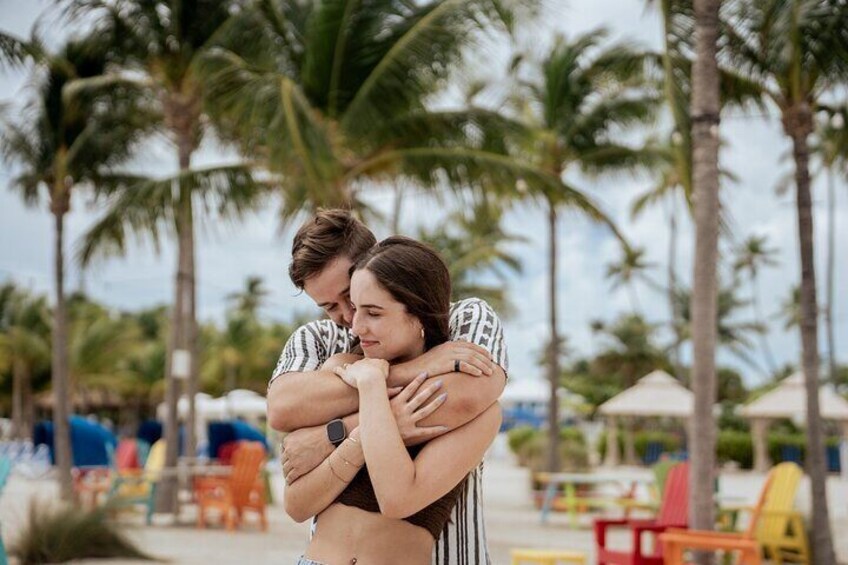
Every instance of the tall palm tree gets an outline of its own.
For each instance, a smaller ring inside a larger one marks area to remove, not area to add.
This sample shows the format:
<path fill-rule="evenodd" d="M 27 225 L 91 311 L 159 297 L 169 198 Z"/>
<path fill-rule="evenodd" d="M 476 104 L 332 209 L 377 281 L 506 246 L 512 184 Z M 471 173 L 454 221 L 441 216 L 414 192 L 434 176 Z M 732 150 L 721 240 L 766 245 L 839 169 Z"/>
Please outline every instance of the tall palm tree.
<path fill-rule="evenodd" d="M 521 273 L 522 266 L 520 258 L 509 250 L 508 245 L 526 241 L 523 237 L 505 232 L 502 223 L 504 203 L 493 199 L 485 199 L 471 205 L 469 209 L 463 208 L 451 214 L 436 230 L 420 230 L 417 237 L 440 251 L 448 266 L 451 277 L 452 300 L 458 300 L 464 297 L 475 296 L 484 299 L 505 318 L 509 317 L 513 310 L 504 285 L 510 274 Z M 481 276 L 493 275 L 500 284 L 487 284 L 481 281 Z"/>
<path fill-rule="evenodd" d="M 778 262 L 774 258 L 778 250 L 767 245 L 767 237 L 752 235 L 742 243 L 736 251 L 737 256 L 732 268 L 738 273 L 747 273 L 750 282 L 751 302 L 754 310 L 755 322 L 765 328 L 759 301 L 759 294 L 758 275 L 761 268 L 769 266 L 776 266 Z M 769 346 L 765 330 L 761 335 L 761 346 L 769 374 L 774 374 L 777 370 L 777 366 Z"/>
<path fill-rule="evenodd" d="M 221 129 L 248 154 L 262 160 L 269 169 L 284 176 L 282 220 L 316 208 L 341 206 L 367 211 L 360 195 L 362 190 L 385 186 L 449 187 L 458 191 L 470 187 L 512 193 L 519 178 L 532 187 L 558 187 L 559 180 L 505 154 L 504 138 L 511 125 L 491 110 L 462 108 L 435 111 L 430 100 L 442 91 L 452 69 L 459 68 L 464 50 L 485 30 L 501 30 L 510 23 L 514 13 L 497 0 L 430 0 L 415 3 L 378 0 L 368 3 L 327 0 L 304 2 L 261 0 L 240 14 L 204 60 L 203 71 L 209 85 L 208 102 Z"/>
<path fill-rule="evenodd" d="M 711 411 L 716 398 L 715 354 L 717 334 L 717 306 L 718 284 L 717 276 L 719 220 L 719 170 L 718 166 L 720 93 L 720 77 L 716 55 L 719 31 L 718 19 L 721 0 L 694 0 L 695 42 L 695 60 L 692 70 L 691 121 L 692 143 L 692 179 L 695 225 L 695 237 L 692 309 L 693 356 L 691 378 L 694 400 L 693 421 L 698 422 L 691 430 L 691 457 L 690 523 L 693 528 L 708 530 L 714 527 L 713 476 L 715 465 L 716 425 Z"/>
<path fill-rule="evenodd" d="M 598 30 L 567 40 L 561 36 L 530 78 L 519 82 L 519 88 L 513 99 L 518 117 L 533 134 L 527 152 L 529 159 L 554 178 L 563 178 L 565 173 L 578 170 L 591 175 L 611 171 L 629 171 L 650 161 L 648 153 L 614 141 L 613 131 L 646 122 L 651 119 L 657 98 L 643 89 L 644 55 L 625 45 L 603 45 L 607 33 L 603 30 Z M 551 390 L 548 419 L 550 438 L 549 445 L 548 468 L 555 471 L 559 466 L 559 454 L 557 450 L 558 418 L 556 395 L 560 373 L 560 343 L 557 315 L 557 223 L 559 210 L 568 207 L 584 212 L 592 219 L 609 222 L 583 192 L 566 184 L 563 191 L 547 193 L 544 200 L 547 209 L 549 240 L 549 297 L 550 333 L 548 357 L 548 374 Z"/>
<path fill-rule="evenodd" d="M 0 309 L 0 364 L 12 373 L 12 411 L 13 437 L 22 439 L 30 437 L 34 423 L 32 388 L 31 380 L 35 372 L 49 366 L 50 358 L 50 314 L 46 299 L 41 296 L 35 297 L 7 282 L 0 290 L 3 297 L 3 305 Z"/>
<path fill-rule="evenodd" d="M 641 248 L 624 248 L 620 260 L 616 262 L 607 263 L 606 277 L 611 280 L 613 289 L 626 285 L 630 291 L 631 306 L 634 312 L 641 313 L 641 308 L 636 288 L 636 282 L 641 280 L 653 288 L 665 292 L 663 288 L 645 273 L 654 265 L 645 259 L 645 250 Z"/>
<path fill-rule="evenodd" d="M 3 59 L 18 63 L 25 54 L 35 65 L 34 78 L 35 94 L 23 112 L 13 116 L 10 112 L 3 116 L 4 126 L 0 132 L 0 151 L 6 161 L 19 169 L 9 184 L 30 205 L 38 205 L 42 194 L 46 194 L 54 225 L 54 260 L 55 294 L 52 329 L 52 387 L 56 400 L 53 413 L 55 436 L 55 450 L 62 495 L 69 499 L 72 493 L 70 469 L 71 461 L 69 428 L 68 351 L 67 319 L 64 286 L 64 239 L 65 217 L 70 210 L 73 193 L 78 189 L 92 186 L 101 189 L 120 185 L 124 178 L 110 173 L 110 168 L 126 160 L 140 135 L 145 133 L 145 124 L 151 114 L 144 98 L 130 86 L 116 85 L 103 89 L 95 96 L 84 94 L 72 95 L 66 88 L 72 81 L 98 76 L 105 70 L 106 61 L 99 36 L 95 34 L 70 41 L 53 53 L 44 50 L 37 38 L 25 41 L 6 35 L 0 37 Z"/>
<path fill-rule="evenodd" d="M 194 453 L 194 399 L 197 387 L 197 338 L 195 260 L 195 223 L 199 212 L 213 210 L 226 218 L 240 217 L 262 193 L 247 167 L 241 164 L 192 170 L 192 157 L 201 144 L 206 130 L 203 108 L 205 85 L 196 70 L 206 48 L 243 2 L 212 0 L 120 0 L 116 2 L 96 0 L 73 0 L 67 9 L 70 18 L 81 18 L 109 43 L 113 66 L 107 76 L 92 81 L 77 81 L 73 88 L 82 91 L 101 88 L 103 84 L 128 83 L 144 88 L 156 105 L 161 118 L 152 124 L 165 133 L 175 150 L 179 173 L 167 178 L 137 182 L 112 195 L 105 213 L 87 235 L 81 254 L 84 264 L 98 251 L 124 252 L 128 232 L 148 234 L 157 242 L 162 230 L 177 239 L 177 261 L 174 285 L 175 294 L 165 376 L 167 412 L 165 434 L 167 446 L 166 465 L 175 465 L 178 456 L 177 403 L 180 385 L 174 372 L 184 373 L 189 404 L 186 447 L 189 453 Z M 171 479 L 166 480 L 161 491 L 163 507 L 172 508 L 176 499 Z"/>
<path fill-rule="evenodd" d="M 802 354 L 807 396 L 807 465 L 811 480 L 813 517 L 813 552 L 817 563 L 832 565 L 835 561 L 825 486 L 826 473 L 819 405 L 819 374 L 817 296 L 814 259 L 813 222 L 809 166 L 809 141 L 815 126 L 813 115 L 823 95 L 845 82 L 848 77 L 848 44 L 843 31 L 848 28 L 848 5 L 839 0 L 765 0 L 757 3 L 735 0 L 724 28 L 727 45 L 727 61 L 758 82 L 764 95 L 779 110 L 785 134 L 791 139 L 795 166 L 796 198 L 801 269 Z"/>
<path fill-rule="evenodd" d="M 818 154 L 827 175 L 828 183 L 827 207 L 828 213 L 828 223 L 826 273 L 826 299 L 824 313 L 824 318 L 827 336 L 829 379 L 834 383 L 837 378 L 836 343 L 833 317 L 834 299 L 836 242 L 835 238 L 836 230 L 836 199 L 835 178 L 839 173 L 844 178 L 848 178 L 848 105 L 828 111 L 826 121 L 819 129 L 816 142 L 813 146 L 813 151 Z"/>

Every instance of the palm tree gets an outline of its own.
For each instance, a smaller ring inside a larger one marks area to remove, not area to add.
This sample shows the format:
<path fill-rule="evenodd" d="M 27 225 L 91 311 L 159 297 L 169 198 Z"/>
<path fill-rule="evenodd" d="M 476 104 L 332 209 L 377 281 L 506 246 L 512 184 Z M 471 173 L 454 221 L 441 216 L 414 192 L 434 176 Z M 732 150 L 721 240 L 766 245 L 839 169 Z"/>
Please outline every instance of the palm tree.
<path fill-rule="evenodd" d="M 720 106 L 720 78 L 716 56 L 719 30 L 718 22 L 721 0 L 694 0 L 695 42 L 695 59 L 692 71 L 691 121 L 692 149 L 692 179 L 695 225 L 695 237 L 692 309 L 693 358 L 691 376 L 692 388 L 695 396 L 693 418 L 699 425 L 691 427 L 691 457 L 690 526 L 697 529 L 710 530 L 714 527 L 713 478 L 715 463 L 716 425 L 711 411 L 716 399 L 715 355 L 717 327 L 719 200 L 719 176 L 718 161 L 719 139 L 718 130 Z"/>
<path fill-rule="evenodd" d="M 654 264 L 645 260 L 645 250 L 641 248 L 623 248 L 621 260 L 607 264 L 606 277 L 610 279 L 614 290 L 626 284 L 630 291 L 631 306 L 634 312 L 641 312 L 641 309 L 635 284 L 639 279 L 651 287 L 664 292 L 663 288 L 649 277 L 646 273 Z"/>
<path fill-rule="evenodd" d="M 848 46 L 843 31 L 848 28 L 848 5 L 838 0 L 765 0 L 760 2 L 734 1 L 725 30 L 728 64 L 740 69 L 759 83 L 764 96 L 778 108 L 785 134 L 792 140 L 794 162 L 801 268 L 802 354 L 807 396 L 807 465 L 811 480 L 813 517 L 813 552 L 817 563 L 832 565 L 835 561 L 825 486 L 826 473 L 819 405 L 819 377 L 817 296 L 814 264 L 813 223 L 809 167 L 809 139 L 815 127 L 813 116 L 823 95 L 844 82 L 848 76 Z"/>
<path fill-rule="evenodd" d="M 167 445 L 166 466 L 176 465 L 178 445 L 177 416 L 176 410 L 179 386 L 175 372 L 185 373 L 189 403 L 186 448 L 189 453 L 194 453 L 194 399 L 197 387 L 197 341 L 194 225 L 199 211 L 213 211 L 223 220 L 238 218 L 255 203 L 264 190 L 243 164 L 192 170 L 192 157 L 203 139 L 205 131 L 203 104 L 205 85 L 196 70 L 206 48 L 242 2 L 211 0 L 123 0 L 116 2 L 96 0 L 75 0 L 67 10 L 71 18 L 81 18 L 109 43 L 112 59 L 118 66 L 106 76 L 90 81 L 78 81 L 73 87 L 78 90 L 97 90 L 104 84 L 132 84 L 143 88 L 155 103 L 161 118 L 150 124 L 164 131 L 175 149 L 179 173 L 172 177 L 154 180 L 141 180 L 112 195 L 104 215 L 87 234 L 80 255 L 84 265 L 99 251 L 124 253 L 128 231 L 152 236 L 157 245 L 162 229 L 177 239 L 177 261 L 174 286 L 175 294 L 165 376 L 167 411 L 165 435 Z M 164 507 L 173 508 L 176 494 L 169 479 L 161 490 Z"/>
<path fill-rule="evenodd" d="M 9 112 L 3 117 L 4 125 L 0 134 L 0 149 L 6 162 L 17 166 L 19 171 L 9 184 L 30 205 L 38 204 L 42 193 L 46 193 L 50 211 L 54 218 L 55 296 L 52 329 L 52 371 L 54 406 L 55 451 L 62 494 L 69 499 L 72 493 L 70 469 L 71 457 L 68 418 L 70 412 L 68 382 L 67 319 L 64 286 L 64 224 L 75 189 L 94 186 L 99 189 L 120 185 L 124 177 L 109 173 L 109 168 L 126 160 L 139 136 L 145 133 L 144 125 L 151 114 L 143 99 L 132 87 L 117 85 L 104 89 L 96 96 L 70 93 L 65 87 L 74 80 L 98 76 L 104 71 L 106 62 L 99 36 L 95 34 L 70 41 L 54 53 L 45 52 L 37 38 L 26 42 L 8 35 L 0 36 L 3 59 L 15 62 L 25 53 L 35 64 L 35 95 L 23 113 L 13 117 Z"/>
<path fill-rule="evenodd" d="M 848 105 L 827 112 L 827 120 L 819 129 L 817 142 L 813 146 L 813 151 L 819 155 L 823 168 L 827 171 L 828 183 L 827 207 L 828 213 L 828 237 L 826 267 L 826 305 L 824 311 L 825 324 L 827 335 L 829 375 L 831 382 L 836 382 L 837 376 L 836 344 L 833 318 L 834 302 L 835 264 L 836 245 L 835 236 L 836 231 L 835 176 L 840 171 L 843 177 L 848 177 Z"/>
<path fill-rule="evenodd" d="M 508 233 L 502 228 L 503 203 L 493 199 L 485 199 L 471 205 L 469 209 L 463 208 L 453 213 L 437 228 L 431 231 L 421 230 L 418 234 L 418 238 L 439 250 L 448 266 L 451 277 L 452 300 L 459 300 L 465 297 L 474 296 L 484 299 L 506 319 L 510 316 L 513 309 L 504 286 L 510 274 L 521 273 L 521 259 L 508 249 L 509 245 L 526 241 L 523 237 Z M 479 278 L 488 274 L 494 276 L 501 284 L 484 284 Z"/>
<path fill-rule="evenodd" d="M 49 366 L 50 358 L 50 319 L 49 308 L 44 297 L 35 297 L 7 282 L 0 290 L 3 306 L 0 310 L 0 365 L 11 371 L 13 380 L 12 387 L 12 411 L 13 437 L 22 439 L 30 437 L 34 423 L 32 391 L 32 378 L 34 373 Z"/>
<path fill-rule="evenodd" d="M 203 70 L 209 89 L 208 103 L 221 129 L 248 154 L 255 156 L 284 178 L 282 220 L 321 207 L 348 207 L 369 213 L 358 194 L 366 188 L 410 186 L 491 189 L 500 192 L 514 193 L 516 181 L 522 178 L 531 188 L 559 186 L 559 180 L 506 154 L 504 137 L 513 125 L 490 110 L 464 108 L 434 111 L 429 101 L 443 89 L 451 70 L 460 65 L 464 48 L 472 44 L 482 30 L 502 29 L 514 16 L 498 0 L 431 0 L 413 3 L 382 0 L 366 3 L 325 0 L 310 2 L 262 0 L 240 14 L 204 60 Z"/>
<path fill-rule="evenodd" d="M 236 312 L 243 314 L 255 319 L 258 311 L 264 299 L 269 293 L 265 287 L 262 277 L 257 276 L 249 276 L 245 282 L 245 288 L 240 292 L 232 293 L 227 296 L 228 300 L 234 303 L 234 308 Z"/>
<path fill-rule="evenodd" d="M 765 328 L 759 302 L 759 296 L 758 275 L 760 268 L 768 266 L 775 266 L 779 263 L 773 258 L 777 253 L 777 249 L 768 247 L 766 236 L 751 235 L 736 251 L 737 257 L 732 267 L 736 273 L 747 272 L 751 288 L 751 300 L 755 317 L 755 322 Z M 768 344 L 768 340 L 765 331 L 761 335 L 761 345 L 769 374 L 774 374 L 777 370 L 777 366 Z"/>
<path fill-rule="evenodd" d="M 538 69 L 537 76 L 521 81 L 513 99 L 519 119 L 532 134 L 532 144 L 527 149 L 528 159 L 554 178 L 563 178 L 564 173 L 579 169 L 590 175 L 615 170 L 628 171 L 649 161 L 647 152 L 620 144 L 611 139 L 613 131 L 651 120 L 656 98 L 642 89 L 642 76 L 645 60 L 642 54 L 625 45 L 602 46 L 607 32 L 599 30 L 567 40 L 560 36 Z M 557 224 L 559 210 L 568 207 L 581 211 L 594 220 L 605 221 L 612 226 L 583 192 L 565 184 L 562 191 L 546 193 L 549 239 L 549 281 L 550 333 L 548 357 L 548 376 L 551 389 L 548 422 L 551 439 L 549 443 L 548 468 L 555 471 L 559 466 L 559 455 L 557 449 L 558 420 L 556 394 L 560 373 L 560 340 L 557 317 Z"/>

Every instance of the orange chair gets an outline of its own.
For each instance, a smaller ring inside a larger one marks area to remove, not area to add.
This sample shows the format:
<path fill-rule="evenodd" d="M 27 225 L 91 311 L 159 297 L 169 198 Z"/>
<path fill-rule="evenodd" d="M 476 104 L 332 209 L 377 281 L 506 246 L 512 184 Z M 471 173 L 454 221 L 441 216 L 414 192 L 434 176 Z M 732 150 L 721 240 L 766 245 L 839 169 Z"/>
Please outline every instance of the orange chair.
<path fill-rule="evenodd" d="M 262 529 L 267 531 L 267 522 L 265 512 L 265 501 L 264 484 L 261 479 L 262 466 L 265 460 L 265 448 L 260 442 L 242 442 L 233 455 L 232 471 L 228 477 L 200 477 L 195 480 L 195 497 L 198 507 L 197 526 L 203 528 L 207 524 L 207 513 L 211 508 L 219 512 L 228 530 L 232 530 L 242 522 L 244 511 L 251 510 L 258 513 Z"/>
<path fill-rule="evenodd" d="M 663 546 L 663 556 L 665 560 L 665 565 L 684 565 L 684 553 L 685 549 L 711 551 L 739 552 L 739 565 L 762 565 L 760 545 L 755 536 L 761 514 L 777 469 L 773 469 L 769 474 L 759 496 L 757 503 L 752 512 L 750 522 L 745 532 L 741 533 L 692 530 L 671 530 L 658 536 Z"/>

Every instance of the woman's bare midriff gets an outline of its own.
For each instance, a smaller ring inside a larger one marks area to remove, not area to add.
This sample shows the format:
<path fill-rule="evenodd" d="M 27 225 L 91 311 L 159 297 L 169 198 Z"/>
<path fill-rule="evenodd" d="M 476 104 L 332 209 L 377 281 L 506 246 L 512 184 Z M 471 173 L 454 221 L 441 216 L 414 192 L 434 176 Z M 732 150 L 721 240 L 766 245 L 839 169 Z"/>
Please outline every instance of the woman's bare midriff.
<path fill-rule="evenodd" d="M 367 512 L 358 508 L 335 503 L 318 515 L 316 531 L 304 555 L 308 558 L 329 565 L 395 565 L 399 563 L 410 565 L 429 565 L 435 541 L 428 531 L 403 520 L 387 518 L 377 513 Z"/>

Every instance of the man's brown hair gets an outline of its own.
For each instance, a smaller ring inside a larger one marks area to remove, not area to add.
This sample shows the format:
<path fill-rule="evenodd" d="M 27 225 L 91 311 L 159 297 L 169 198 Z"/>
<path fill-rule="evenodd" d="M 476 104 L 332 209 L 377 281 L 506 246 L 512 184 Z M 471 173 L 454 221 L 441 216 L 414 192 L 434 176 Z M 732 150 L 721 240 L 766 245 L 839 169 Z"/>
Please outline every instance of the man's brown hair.
<path fill-rule="evenodd" d="M 292 259 L 289 269 L 289 275 L 294 285 L 302 290 L 307 279 L 320 273 L 326 266 L 339 257 L 346 257 L 354 263 L 377 242 L 374 234 L 360 221 L 354 217 L 348 209 L 328 209 L 319 211 L 316 215 L 300 227 L 294 238 L 292 246 Z"/>
<path fill-rule="evenodd" d="M 381 286 L 399 302 L 403 304 L 409 314 L 418 318 L 424 328 L 425 351 L 447 341 L 449 337 L 449 315 L 451 292 L 451 283 L 449 271 L 444 261 L 436 251 L 425 244 L 404 236 L 392 236 L 378 243 L 361 256 L 351 269 L 351 275 L 356 271 L 362 269 L 370 271 Z"/>

